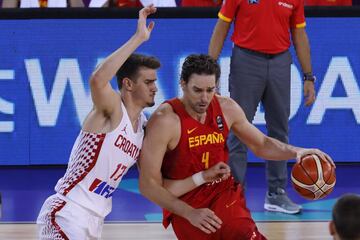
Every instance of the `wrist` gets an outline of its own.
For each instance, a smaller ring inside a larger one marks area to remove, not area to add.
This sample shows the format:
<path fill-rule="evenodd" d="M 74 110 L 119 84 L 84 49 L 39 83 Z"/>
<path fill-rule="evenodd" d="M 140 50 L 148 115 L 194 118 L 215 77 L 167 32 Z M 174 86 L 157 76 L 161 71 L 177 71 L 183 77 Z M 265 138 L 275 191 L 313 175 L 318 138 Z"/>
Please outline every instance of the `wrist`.
<path fill-rule="evenodd" d="M 303 79 L 304 83 L 306 81 L 310 81 L 314 83 L 316 80 L 316 79 L 315 75 L 311 72 L 305 72 L 307 73 L 303 73 Z"/>
<path fill-rule="evenodd" d="M 134 39 L 134 41 L 140 44 L 141 44 L 146 41 L 145 37 L 140 34 L 139 32 L 135 32 L 135 33 L 132 38 Z"/>
<path fill-rule="evenodd" d="M 189 220 L 190 220 L 192 211 L 195 209 L 189 205 L 185 203 L 184 203 L 183 207 L 179 213 L 176 214 L 180 216 L 181 216 L 186 219 Z"/>
<path fill-rule="evenodd" d="M 203 175 L 204 171 L 201 171 L 192 175 L 192 179 L 195 185 L 198 186 L 199 186 L 205 183 L 206 182 Z"/>

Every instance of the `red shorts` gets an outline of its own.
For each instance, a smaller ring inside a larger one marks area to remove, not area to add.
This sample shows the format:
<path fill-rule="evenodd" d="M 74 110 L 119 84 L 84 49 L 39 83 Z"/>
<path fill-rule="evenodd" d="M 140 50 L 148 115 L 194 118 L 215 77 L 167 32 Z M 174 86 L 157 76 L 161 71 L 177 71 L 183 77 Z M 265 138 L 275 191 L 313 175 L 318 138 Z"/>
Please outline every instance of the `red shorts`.
<path fill-rule="evenodd" d="M 246 202 L 241 187 L 237 186 L 222 192 L 215 198 L 206 203 L 201 207 L 207 207 L 214 211 L 217 216 L 223 221 L 222 226 L 215 233 L 207 234 L 203 232 L 185 219 L 176 215 L 172 215 L 171 221 L 174 232 L 179 240 L 186 240 L 190 239 L 203 240 L 210 240 L 211 239 L 218 240 L 222 239 L 227 240 L 267 240 L 258 230 L 255 223 L 251 217 L 250 211 L 246 208 Z"/>

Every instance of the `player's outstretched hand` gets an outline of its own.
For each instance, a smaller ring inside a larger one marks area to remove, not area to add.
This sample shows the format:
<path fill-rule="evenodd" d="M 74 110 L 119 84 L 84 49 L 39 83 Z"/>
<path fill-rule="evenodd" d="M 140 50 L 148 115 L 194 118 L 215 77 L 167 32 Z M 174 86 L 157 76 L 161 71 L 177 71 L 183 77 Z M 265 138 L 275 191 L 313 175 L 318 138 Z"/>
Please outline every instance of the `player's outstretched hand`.
<path fill-rule="evenodd" d="M 318 149 L 309 148 L 309 149 L 304 148 L 297 152 L 297 154 L 296 158 L 297 162 L 301 162 L 300 161 L 304 156 L 314 154 L 325 160 L 327 160 L 332 166 L 336 168 L 335 164 L 331 157 L 329 155 L 322 151 Z"/>
<path fill-rule="evenodd" d="M 139 15 L 137 28 L 136 35 L 141 39 L 144 41 L 147 41 L 150 37 L 152 31 L 154 27 L 155 23 L 152 21 L 147 25 L 146 20 L 147 22 L 147 17 L 151 14 L 155 13 L 156 11 L 156 9 L 153 4 L 143 8 L 139 11 Z"/>
<path fill-rule="evenodd" d="M 221 226 L 222 222 L 220 218 L 216 216 L 214 212 L 211 210 L 207 208 L 202 208 L 200 209 L 193 209 L 187 214 L 186 218 L 190 223 L 204 232 L 208 234 L 216 232 Z"/>
<path fill-rule="evenodd" d="M 230 168 L 227 164 L 223 162 L 220 162 L 208 169 L 203 172 L 203 176 L 205 181 L 208 182 L 219 182 L 227 179 L 230 175 Z"/>

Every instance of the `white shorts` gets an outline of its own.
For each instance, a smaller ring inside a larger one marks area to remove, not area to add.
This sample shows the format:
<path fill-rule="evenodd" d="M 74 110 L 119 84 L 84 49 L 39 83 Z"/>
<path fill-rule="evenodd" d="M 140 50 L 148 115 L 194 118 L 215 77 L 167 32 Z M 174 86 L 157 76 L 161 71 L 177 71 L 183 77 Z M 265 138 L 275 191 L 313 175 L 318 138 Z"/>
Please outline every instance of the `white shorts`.
<path fill-rule="evenodd" d="M 39 239 L 64 240 L 62 239 L 79 240 L 87 240 L 100 239 L 104 221 L 104 219 L 93 214 L 92 212 L 69 200 L 65 197 L 59 194 L 55 194 L 46 199 L 40 211 L 37 221 Z"/>

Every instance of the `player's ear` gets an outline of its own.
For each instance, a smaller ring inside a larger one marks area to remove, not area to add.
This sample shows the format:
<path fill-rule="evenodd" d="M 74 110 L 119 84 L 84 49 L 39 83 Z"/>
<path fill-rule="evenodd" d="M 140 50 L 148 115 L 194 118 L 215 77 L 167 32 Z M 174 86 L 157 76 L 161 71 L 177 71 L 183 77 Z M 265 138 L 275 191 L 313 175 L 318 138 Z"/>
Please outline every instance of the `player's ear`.
<path fill-rule="evenodd" d="M 336 232 L 336 230 L 335 225 L 333 221 L 330 221 L 329 224 L 329 231 L 332 236 L 335 236 Z"/>
<path fill-rule="evenodd" d="M 181 79 L 180 82 L 180 83 L 182 90 L 184 90 L 186 83 L 185 81 Z"/>
<path fill-rule="evenodd" d="M 129 78 L 125 77 L 125 79 L 124 77 L 122 81 L 123 87 L 123 88 L 129 91 L 131 91 L 133 88 L 133 84 L 134 84 L 132 80 Z"/>

